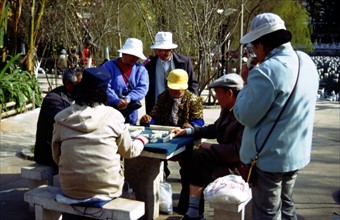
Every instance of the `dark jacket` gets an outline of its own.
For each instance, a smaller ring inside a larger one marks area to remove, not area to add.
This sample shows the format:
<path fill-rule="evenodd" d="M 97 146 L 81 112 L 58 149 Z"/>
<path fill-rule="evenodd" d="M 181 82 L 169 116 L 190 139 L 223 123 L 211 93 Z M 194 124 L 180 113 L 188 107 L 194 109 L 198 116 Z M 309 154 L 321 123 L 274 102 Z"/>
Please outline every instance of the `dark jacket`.
<path fill-rule="evenodd" d="M 241 142 L 244 128 L 235 118 L 233 113 L 228 110 L 222 110 L 220 116 L 215 123 L 207 126 L 194 128 L 194 137 L 213 139 L 217 138 L 217 144 L 212 144 L 209 151 L 203 147 L 193 151 L 192 157 L 190 164 L 189 178 L 191 184 L 204 187 L 217 178 L 231 173 L 229 172 L 235 173 L 235 169 L 240 161 L 239 151 L 241 146 Z"/>
<path fill-rule="evenodd" d="M 234 163 L 238 163 L 240 161 L 239 152 L 241 146 L 241 142 L 244 128 L 244 126 L 239 123 L 236 119 L 233 113 L 228 110 L 222 110 L 219 118 L 215 122 L 215 123 L 207 126 L 201 127 L 194 127 L 194 137 L 213 139 L 217 140 L 218 144 L 212 144 L 211 149 L 210 148 L 212 154 L 224 161 L 228 164 Z"/>
<path fill-rule="evenodd" d="M 187 56 L 181 55 L 173 51 L 172 53 L 173 55 L 173 59 L 175 67 L 175 68 L 179 69 L 183 69 L 187 71 L 189 79 L 188 84 L 188 90 L 197 95 L 198 93 L 198 83 L 195 77 L 192 62 Z M 155 97 L 155 89 L 156 81 L 155 83 L 156 77 L 156 65 L 158 57 L 159 56 L 152 56 L 149 61 L 145 66 L 148 71 L 149 77 L 149 89 L 147 94 L 145 98 L 146 112 L 148 114 L 150 113 L 152 109 L 156 102 Z"/>
<path fill-rule="evenodd" d="M 70 106 L 73 100 L 72 99 L 64 86 L 59 86 L 48 93 L 45 97 L 42 104 L 39 115 L 37 124 L 36 139 L 34 151 L 34 158 L 36 162 L 42 164 L 50 166 L 57 168 L 57 166 L 53 160 L 52 155 L 51 145 L 53 129 L 54 119 L 55 115 L 62 110 Z"/>
<path fill-rule="evenodd" d="M 189 123 L 193 126 L 200 126 L 204 123 L 203 112 L 203 108 L 201 98 L 186 90 L 182 98 L 177 115 L 178 115 L 178 122 L 177 126 L 182 127 L 185 123 Z M 171 126 L 175 126 L 170 119 L 173 105 L 174 101 L 171 97 L 168 89 L 162 93 L 158 97 L 157 102 L 154 107 L 150 113 L 151 118 L 152 117 L 154 124 L 159 125 Z"/>

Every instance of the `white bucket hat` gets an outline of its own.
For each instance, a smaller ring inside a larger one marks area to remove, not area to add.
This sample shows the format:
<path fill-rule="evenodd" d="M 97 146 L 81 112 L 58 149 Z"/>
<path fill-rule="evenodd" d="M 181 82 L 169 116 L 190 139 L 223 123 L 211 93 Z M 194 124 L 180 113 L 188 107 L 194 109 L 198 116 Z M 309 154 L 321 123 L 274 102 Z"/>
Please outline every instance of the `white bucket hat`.
<path fill-rule="evenodd" d="M 245 44 L 250 43 L 266 34 L 282 29 L 286 30 L 286 28 L 284 22 L 278 15 L 271 13 L 264 13 L 256 16 L 252 21 L 248 33 L 242 37 L 241 36 L 240 42 L 241 44 Z"/>
<path fill-rule="evenodd" d="M 155 43 L 149 48 L 154 49 L 174 49 L 178 47 L 178 45 L 173 43 L 172 40 L 172 33 L 170 32 L 158 32 L 155 37 Z"/>
<path fill-rule="evenodd" d="M 140 58 L 141 59 L 146 60 L 146 58 L 144 54 L 143 53 L 143 44 L 141 40 L 134 38 L 128 38 L 125 42 L 122 48 L 118 50 L 118 52 L 126 54 L 129 54 Z"/>

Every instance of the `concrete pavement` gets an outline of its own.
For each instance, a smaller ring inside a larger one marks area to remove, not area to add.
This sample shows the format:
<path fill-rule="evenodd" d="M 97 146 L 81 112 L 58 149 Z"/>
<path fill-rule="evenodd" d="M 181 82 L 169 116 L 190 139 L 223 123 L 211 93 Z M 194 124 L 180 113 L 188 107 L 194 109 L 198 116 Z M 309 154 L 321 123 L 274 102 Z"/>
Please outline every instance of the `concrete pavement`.
<path fill-rule="evenodd" d="M 340 214 L 340 139 L 340 106 L 339 102 L 332 102 L 318 101 L 316 108 L 315 127 L 314 132 L 312 156 L 312 161 L 306 168 L 301 171 L 296 184 L 295 191 L 295 199 L 297 210 L 299 220 L 321 220 L 340 219 L 333 215 L 334 212 Z M 23 200 L 23 195 L 28 189 L 28 182 L 20 177 L 20 168 L 33 162 L 24 158 L 21 155 L 22 150 L 29 151 L 33 147 L 35 139 L 36 122 L 39 112 L 39 108 L 26 113 L 5 119 L 0 122 L 0 219 L 9 220 L 34 220 L 34 214 L 29 212 Z M 172 185 L 173 191 L 174 207 L 177 203 L 180 189 L 178 169 L 178 164 L 174 162 L 169 162 L 171 174 L 168 180 Z M 209 108 L 204 110 L 205 120 L 207 124 L 213 123 L 219 114 L 219 108 Z M 181 216 L 176 214 L 170 215 L 161 215 L 157 220 L 173 220 L 180 219 Z M 207 205 L 206 216 L 207 220 L 212 219 L 212 212 Z"/>

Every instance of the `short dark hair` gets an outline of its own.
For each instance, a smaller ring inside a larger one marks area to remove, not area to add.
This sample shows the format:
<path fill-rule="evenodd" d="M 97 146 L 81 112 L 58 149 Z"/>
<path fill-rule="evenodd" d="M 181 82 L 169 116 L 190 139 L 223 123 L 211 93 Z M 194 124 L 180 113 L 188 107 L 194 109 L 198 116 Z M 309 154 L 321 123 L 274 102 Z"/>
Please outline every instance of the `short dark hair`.
<path fill-rule="evenodd" d="M 76 75 L 75 76 L 76 71 L 73 69 L 68 69 L 64 71 L 63 74 L 62 81 L 64 85 L 69 82 L 73 84 L 75 84 L 77 80 Z"/>
<path fill-rule="evenodd" d="M 282 29 L 275 31 L 262 36 L 250 43 L 255 44 L 259 44 L 259 43 L 263 44 L 266 47 L 268 47 L 272 49 L 277 47 L 283 44 L 291 41 L 292 37 L 292 35 L 290 31 Z"/>
<path fill-rule="evenodd" d="M 76 86 L 75 97 L 75 103 L 82 106 L 85 105 L 92 107 L 93 107 L 97 104 L 106 104 L 108 100 L 108 97 L 106 91 L 102 90 L 92 87 L 87 87 L 87 88 L 79 84 Z"/>

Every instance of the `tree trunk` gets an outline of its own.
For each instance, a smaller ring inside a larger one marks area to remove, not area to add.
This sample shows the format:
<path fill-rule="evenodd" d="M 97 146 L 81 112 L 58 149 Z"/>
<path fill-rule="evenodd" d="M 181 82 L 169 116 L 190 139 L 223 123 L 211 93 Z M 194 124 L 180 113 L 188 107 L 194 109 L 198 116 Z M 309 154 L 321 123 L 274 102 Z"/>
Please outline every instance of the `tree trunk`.
<path fill-rule="evenodd" d="M 23 0 L 17 0 L 17 5 L 16 9 L 15 14 L 13 25 L 13 30 L 11 39 L 13 39 L 13 42 L 10 47 L 10 54 L 16 54 L 17 52 L 18 34 L 19 21 L 20 21 L 22 9 L 23 4 Z"/>
<path fill-rule="evenodd" d="M 46 0 L 41 0 L 37 11 L 37 16 L 35 16 L 35 0 L 32 0 L 31 14 L 31 18 L 30 37 L 29 48 L 28 53 L 26 57 L 26 64 L 27 70 L 33 74 L 34 74 L 33 67 L 34 69 L 34 60 L 36 53 L 36 49 L 35 47 L 37 39 L 39 27 L 40 27 L 41 20 L 43 16 L 45 8 L 46 2 Z"/>

